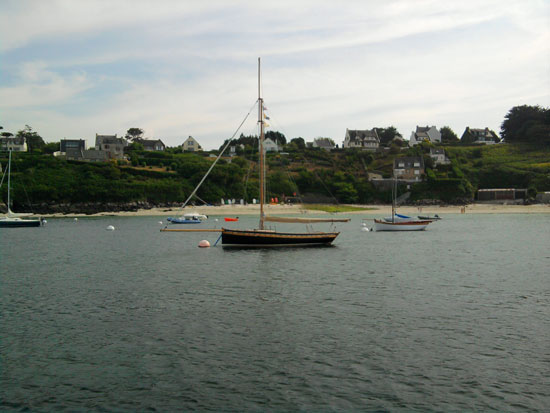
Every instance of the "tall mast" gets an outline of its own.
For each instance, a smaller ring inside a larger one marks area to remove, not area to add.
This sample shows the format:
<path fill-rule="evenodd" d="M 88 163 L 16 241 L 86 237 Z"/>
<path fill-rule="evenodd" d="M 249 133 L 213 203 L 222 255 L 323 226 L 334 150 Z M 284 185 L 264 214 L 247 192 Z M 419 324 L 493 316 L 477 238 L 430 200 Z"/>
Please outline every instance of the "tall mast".
<path fill-rule="evenodd" d="M 10 206 L 10 192 L 11 180 L 10 182 L 11 174 L 11 160 L 12 152 L 10 148 L 9 153 L 8 172 L 8 190 L 7 205 L 7 209 L 8 217 L 11 213 Z"/>
<path fill-rule="evenodd" d="M 264 141 L 264 133 L 263 110 L 263 100 L 261 97 L 261 81 L 260 58 L 258 58 L 258 120 L 260 128 L 259 148 L 260 156 L 259 160 L 260 178 L 260 214 L 259 229 L 262 230 L 264 229 L 264 221 L 265 217 L 264 213 L 265 183 L 265 176 L 264 174 L 265 162 L 263 145 Z"/>

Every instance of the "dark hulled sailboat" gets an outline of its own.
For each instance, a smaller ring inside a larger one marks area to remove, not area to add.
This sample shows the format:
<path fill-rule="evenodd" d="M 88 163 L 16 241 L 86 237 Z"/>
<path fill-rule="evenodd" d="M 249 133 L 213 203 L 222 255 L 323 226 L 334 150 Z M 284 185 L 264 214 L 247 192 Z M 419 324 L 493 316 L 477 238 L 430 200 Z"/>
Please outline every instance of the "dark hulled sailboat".
<path fill-rule="evenodd" d="M 261 82 L 260 59 L 258 59 L 258 121 L 260 129 L 259 154 L 260 184 L 260 215 L 259 228 L 255 229 L 239 230 L 222 228 L 221 233 L 222 246 L 227 247 L 288 247 L 325 245 L 330 245 L 339 234 L 339 232 L 316 232 L 296 233 L 278 232 L 273 230 L 265 229 L 264 223 L 267 221 L 274 222 L 299 223 L 328 222 L 342 222 L 349 221 L 349 219 L 327 219 L 272 217 L 266 216 L 264 211 L 265 189 L 265 163 L 264 140 L 264 112 L 263 100 L 261 96 Z"/>

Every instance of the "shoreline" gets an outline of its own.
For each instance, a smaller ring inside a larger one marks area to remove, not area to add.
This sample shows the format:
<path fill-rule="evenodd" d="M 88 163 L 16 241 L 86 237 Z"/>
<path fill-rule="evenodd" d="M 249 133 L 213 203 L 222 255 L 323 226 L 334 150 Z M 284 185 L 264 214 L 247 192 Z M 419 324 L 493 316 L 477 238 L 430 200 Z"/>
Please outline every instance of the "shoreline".
<path fill-rule="evenodd" d="M 77 213 L 63 214 L 61 213 L 37 215 L 46 218 L 94 217 L 109 216 L 179 216 L 185 213 L 196 212 L 210 216 L 223 216 L 258 215 L 260 209 L 258 204 L 254 205 L 237 205 L 207 206 L 179 208 L 160 208 L 142 209 L 135 211 L 103 212 L 92 214 Z M 474 203 L 463 206 L 400 206 L 397 211 L 402 214 L 416 216 L 416 215 L 467 214 L 538 214 L 550 213 L 550 204 L 519 205 L 485 204 Z M 268 205 L 264 206 L 265 213 L 275 215 L 305 215 L 332 214 L 327 212 L 306 209 L 300 204 L 292 205 Z M 366 210 L 335 213 L 339 215 L 384 215 L 391 214 L 391 205 L 352 205 L 356 207 L 367 208 Z"/>

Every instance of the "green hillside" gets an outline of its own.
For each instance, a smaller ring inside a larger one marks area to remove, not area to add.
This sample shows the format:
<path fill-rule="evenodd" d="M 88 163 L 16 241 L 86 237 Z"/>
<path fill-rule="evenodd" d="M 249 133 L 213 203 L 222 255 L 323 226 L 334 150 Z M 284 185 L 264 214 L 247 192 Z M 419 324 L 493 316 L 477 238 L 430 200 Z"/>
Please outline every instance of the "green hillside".
<path fill-rule="evenodd" d="M 424 143 L 413 148 L 402 149 L 394 147 L 385 152 L 373 153 L 349 149 L 339 149 L 329 153 L 319 149 L 299 149 L 289 146 L 284 154 L 268 154 L 268 198 L 318 199 L 322 202 L 357 203 L 370 203 L 391 202 L 389 191 L 377 190 L 368 178 L 371 172 L 390 178 L 394 157 L 423 155 L 426 165 L 425 181 L 411 186 L 411 201 L 432 200 L 447 202 L 463 202 L 473 199 L 476 190 L 480 188 L 529 188 L 531 193 L 550 190 L 550 148 L 516 144 L 506 144 L 483 146 L 444 146 L 452 165 L 435 167 L 428 155 L 431 144 Z M 38 212 L 52 204 L 146 202 L 157 206 L 182 203 L 204 175 L 214 159 L 206 154 L 134 151 L 129 155 L 132 162 L 89 163 L 61 160 L 45 154 L 13 153 L 12 182 L 14 209 L 22 211 L 33 209 Z M 197 194 L 204 201 L 215 204 L 222 198 L 243 198 L 250 202 L 259 195 L 257 153 L 251 152 L 220 160 Z M 1 191 L 3 202 L 7 200 L 7 185 L 3 184 Z M 0 164 L 7 166 L 6 153 L 0 155 Z"/>

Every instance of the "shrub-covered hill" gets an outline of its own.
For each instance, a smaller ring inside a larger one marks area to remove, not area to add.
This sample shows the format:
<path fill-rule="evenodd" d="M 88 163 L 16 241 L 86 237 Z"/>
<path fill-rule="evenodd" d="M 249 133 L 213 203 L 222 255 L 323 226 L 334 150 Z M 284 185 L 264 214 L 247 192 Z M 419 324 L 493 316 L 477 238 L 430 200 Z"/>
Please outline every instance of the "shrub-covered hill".
<path fill-rule="evenodd" d="M 365 203 L 390 202 L 390 192 L 377 190 L 368 179 L 370 172 L 390 178 L 394 158 L 399 156 L 424 155 L 426 166 L 426 180 L 411 187 L 411 200 L 433 199 L 448 202 L 457 202 L 471 199 L 478 188 L 512 187 L 519 188 L 531 188 L 531 192 L 550 190 L 550 149 L 522 145 L 452 146 L 445 147 L 452 164 L 435 168 L 428 155 L 430 145 L 422 144 L 410 149 L 393 148 L 383 153 L 372 153 L 355 150 L 337 150 L 329 153 L 318 149 L 302 149 L 280 154 L 268 154 L 268 198 L 298 197 L 316 195 L 321 199 L 333 200 L 343 203 Z M 88 163 L 61 160 L 48 155 L 14 153 L 12 163 L 12 183 L 14 210 L 24 211 L 31 209 L 39 213 L 40 206 L 56 204 L 147 202 L 154 205 L 166 205 L 182 203 L 202 178 L 215 159 L 205 154 L 133 151 L 130 155 L 131 162 Z M 243 198 L 250 202 L 254 198 L 259 198 L 257 154 L 251 152 L 220 160 L 197 193 L 201 200 L 218 204 L 221 198 Z M 2 201 L 7 199 L 6 178 L 1 190 Z M 1 153 L 0 161 L 4 168 L 7 164 L 7 154 Z"/>

